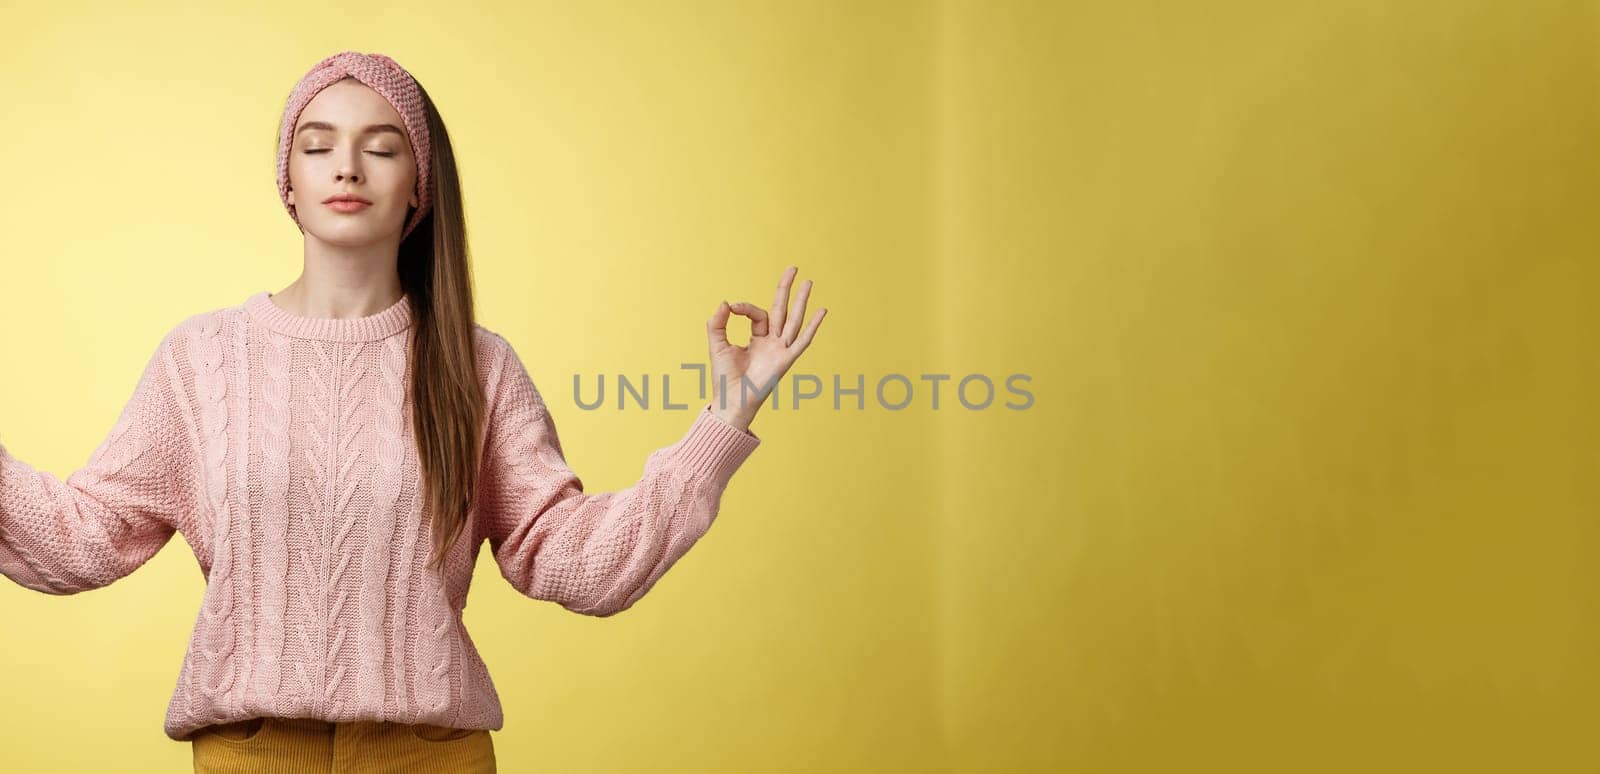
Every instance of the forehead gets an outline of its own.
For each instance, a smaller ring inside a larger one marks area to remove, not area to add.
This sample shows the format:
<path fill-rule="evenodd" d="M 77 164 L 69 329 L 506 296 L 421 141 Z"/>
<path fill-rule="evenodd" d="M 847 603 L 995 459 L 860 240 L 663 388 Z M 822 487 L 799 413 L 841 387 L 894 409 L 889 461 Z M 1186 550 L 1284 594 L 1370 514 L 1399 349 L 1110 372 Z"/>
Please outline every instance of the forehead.
<path fill-rule="evenodd" d="M 322 90 L 309 101 L 297 120 L 297 128 L 310 122 L 320 122 L 334 125 L 343 130 L 356 131 L 371 124 L 393 124 L 403 127 L 403 120 L 396 110 L 381 94 L 354 79 L 345 79 L 330 85 Z"/>

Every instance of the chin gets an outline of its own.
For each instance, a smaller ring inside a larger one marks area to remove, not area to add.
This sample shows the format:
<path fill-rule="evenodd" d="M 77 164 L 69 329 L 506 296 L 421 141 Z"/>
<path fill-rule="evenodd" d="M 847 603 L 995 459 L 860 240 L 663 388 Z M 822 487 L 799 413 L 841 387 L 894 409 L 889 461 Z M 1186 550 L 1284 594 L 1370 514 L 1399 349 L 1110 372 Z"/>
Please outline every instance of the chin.
<path fill-rule="evenodd" d="M 332 223 L 314 224 L 308 227 L 307 231 L 326 243 L 342 246 L 358 246 L 380 241 L 398 232 L 402 226 L 386 228 L 374 221 L 368 222 L 349 219 Z"/>

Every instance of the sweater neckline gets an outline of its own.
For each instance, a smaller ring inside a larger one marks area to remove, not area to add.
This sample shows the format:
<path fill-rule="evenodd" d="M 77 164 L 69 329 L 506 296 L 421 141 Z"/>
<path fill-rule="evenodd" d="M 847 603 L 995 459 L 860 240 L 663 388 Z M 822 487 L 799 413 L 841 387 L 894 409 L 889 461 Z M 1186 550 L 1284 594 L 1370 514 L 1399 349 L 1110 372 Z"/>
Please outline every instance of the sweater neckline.
<path fill-rule="evenodd" d="M 271 292 L 263 290 L 249 296 L 244 305 L 251 317 L 270 330 L 296 338 L 342 342 L 374 341 L 383 339 L 405 330 L 410 324 L 412 317 L 409 294 L 403 294 L 400 299 L 387 308 L 371 315 L 355 318 L 320 318 L 301 316 L 290 312 L 271 300 Z"/>

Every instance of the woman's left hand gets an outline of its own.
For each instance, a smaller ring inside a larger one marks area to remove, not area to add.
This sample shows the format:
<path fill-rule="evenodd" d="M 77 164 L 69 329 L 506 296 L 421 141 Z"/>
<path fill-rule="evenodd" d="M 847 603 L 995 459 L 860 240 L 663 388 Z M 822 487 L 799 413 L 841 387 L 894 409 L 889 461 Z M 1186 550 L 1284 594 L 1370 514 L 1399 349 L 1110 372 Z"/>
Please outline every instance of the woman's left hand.
<path fill-rule="evenodd" d="M 789 265 L 779 281 L 770 313 L 748 302 L 721 303 L 706 324 L 712 367 L 712 392 L 711 411 L 726 422 L 745 430 L 778 382 L 810 344 L 827 310 L 821 307 L 802 331 L 800 326 L 813 282 L 808 279 L 801 284 L 795 310 L 789 308 L 790 290 L 798 269 Z M 749 344 L 742 347 L 731 344 L 727 339 L 726 326 L 731 312 L 751 319 L 751 338 Z"/>

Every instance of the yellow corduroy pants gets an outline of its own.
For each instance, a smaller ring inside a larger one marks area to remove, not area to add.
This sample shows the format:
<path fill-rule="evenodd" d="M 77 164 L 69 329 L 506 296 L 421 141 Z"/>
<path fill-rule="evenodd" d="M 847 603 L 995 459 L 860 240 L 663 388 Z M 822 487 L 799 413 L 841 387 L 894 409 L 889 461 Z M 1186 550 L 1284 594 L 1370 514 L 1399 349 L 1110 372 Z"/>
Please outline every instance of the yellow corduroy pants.
<path fill-rule="evenodd" d="M 456 774 L 480 774 L 497 772 L 491 731 L 371 721 L 331 722 L 302 718 L 264 717 L 205 727 L 192 738 L 195 773 L 199 774 L 311 774 L 318 772 L 345 774 L 377 774 L 381 772 L 436 772 Z"/>

